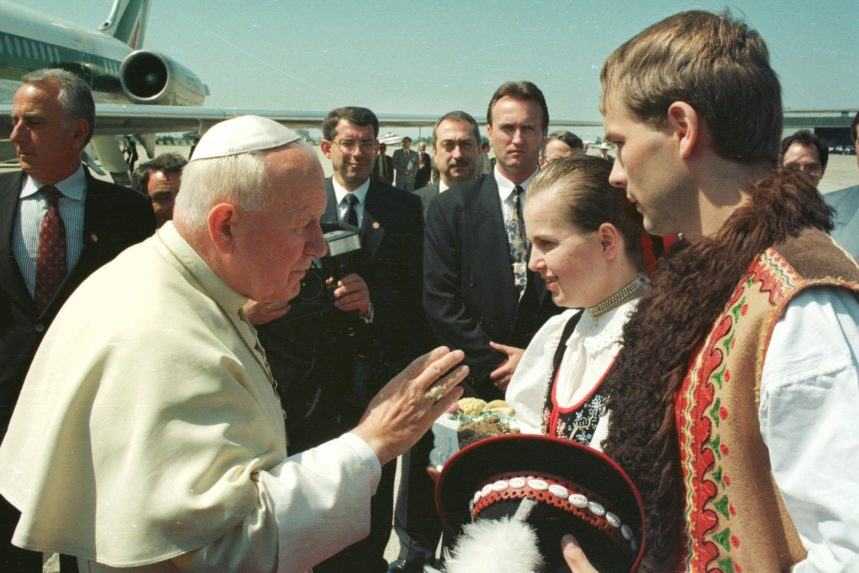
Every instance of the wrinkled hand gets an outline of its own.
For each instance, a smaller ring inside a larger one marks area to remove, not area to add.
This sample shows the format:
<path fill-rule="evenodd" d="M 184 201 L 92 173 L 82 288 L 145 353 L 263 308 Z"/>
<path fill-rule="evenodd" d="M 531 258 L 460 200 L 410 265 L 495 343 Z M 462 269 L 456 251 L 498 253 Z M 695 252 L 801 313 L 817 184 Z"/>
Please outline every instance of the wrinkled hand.
<path fill-rule="evenodd" d="M 354 431 L 372 448 L 383 465 L 410 449 L 431 426 L 434 421 L 447 410 L 450 405 L 461 397 L 463 390 L 457 387 L 468 375 L 468 367 L 460 364 L 465 357 L 461 350 L 450 351 L 447 347 L 439 347 L 415 360 L 394 378 L 374 397 Z M 427 392 L 432 386 L 441 388 L 437 401 L 427 396 Z"/>
<path fill-rule="evenodd" d="M 561 545 L 562 553 L 567 565 L 570 569 L 571 573 L 599 573 L 590 563 L 576 539 L 573 535 L 567 534 L 561 538 Z"/>
<path fill-rule="evenodd" d="M 492 349 L 506 355 L 505 361 L 497 368 L 490 373 L 490 378 L 496 386 L 503 392 L 509 383 L 525 349 L 506 345 L 490 341 L 489 344 Z"/>
<path fill-rule="evenodd" d="M 355 273 L 351 273 L 338 281 L 333 292 L 334 300 L 335 298 L 334 306 L 338 309 L 345 312 L 358 311 L 362 316 L 366 316 L 369 312 L 370 300 L 369 288 L 363 278 Z"/>
<path fill-rule="evenodd" d="M 253 300 L 248 300 L 243 307 L 243 311 L 244 315 L 249 322 L 255 325 L 262 325 L 284 316 L 289 311 L 290 306 L 288 301 L 278 302 L 270 302 L 266 303 Z"/>

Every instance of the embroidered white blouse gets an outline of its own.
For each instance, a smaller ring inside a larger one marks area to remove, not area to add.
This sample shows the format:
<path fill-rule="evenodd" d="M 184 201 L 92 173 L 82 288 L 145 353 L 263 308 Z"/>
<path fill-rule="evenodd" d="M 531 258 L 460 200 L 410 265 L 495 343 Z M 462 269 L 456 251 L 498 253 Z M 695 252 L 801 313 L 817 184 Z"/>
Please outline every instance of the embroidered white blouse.
<path fill-rule="evenodd" d="M 567 321 L 577 313 L 583 313 L 578 324 L 566 343 L 566 349 L 560 365 L 555 392 L 555 401 L 560 408 L 570 408 L 585 402 L 597 388 L 619 351 L 623 327 L 636 308 L 639 298 L 635 298 L 601 315 L 594 317 L 589 310 L 571 309 L 549 319 L 537 333 L 527 347 L 507 389 L 505 399 L 514 408 L 523 433 L 543 433 L 543 413 L 552 377 L 554 355 L 562 336 Z M 608 416 L 604 415 L 600 420 L 590 445 L 598 449 L 608 433 Z"/>

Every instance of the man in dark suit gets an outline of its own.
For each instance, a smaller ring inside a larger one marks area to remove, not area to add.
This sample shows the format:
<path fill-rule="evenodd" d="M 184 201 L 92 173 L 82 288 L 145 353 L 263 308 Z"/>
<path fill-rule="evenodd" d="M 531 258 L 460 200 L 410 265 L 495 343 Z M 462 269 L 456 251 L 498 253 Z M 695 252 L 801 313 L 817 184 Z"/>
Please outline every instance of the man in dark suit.
<path fill-rule="evenodd" d="M 418 165 L 415 177 L 414 189 L 422 188 L 430 182 L 432 175 L 432 158 L 426 151 L 426 143 L 421 142 L 418 147 Z"/>
<path fill-rule="evenodd" d="M 389 185 L 393 184 L 394 172 L 394 167 L 393 160 L 386 152 L 386 143 L 379 143 L 377 157 L 374 163 L 373 172 L 373 176 L 379 180 Z"/>
<path fill-rule="evenodd" d="M 548 111 L 542 92 L 531 82 L 507 82 L 497 89 L 490 102 L 487 113 L 487 132 L 497 160 L 495 170 L 471 183 L 455 187 L 439 196 L 429 207 L 426 217 L 424 261 L 424 304 L 430 326 L 442 343 L 465 351 L 471 368 L 470 391 L 483 399 L 501 398 L 525 346 L 544 321 L 559 310 L 551 301 L 540 278 L 527 269 L 527 246 L 521 214 L 527 188 L 538 168 L 539 154 L 548 125 Z"/>
<path fill-rule="evenodd" d="M 77 77 L 61 70 L 44 70 L 25 75 L 12 103 L 12 131 L 10 137 L 23 170 L 0 175 L 0 436 L 4 435 L 30 363 L 43 336 L 59 309 L 72 292 L 86 277 L 127 247 L 151 235 L 155 228 L 153 213 L 146 198 L 130 190 L 93 179 L 81 164 L 80 155 L 91 135 L 94 124 L 94 106 L 89 87 Z M 10 541 L 19 513 L 4 500 L 0 500 L 0 569 L 11 571 L 41 571 L 41 555 L 12 547 Z"/>
<path fill-rule="evenodd" d="M 439 174 L 439 179 L 413 191 L 420 197 L 425 214 L 431 201 L 440 193 L 458 184 L 470 182 L 476 178 L 480 151 L 479 125 L 471 115 L 463 111 L 451 111 L 442 116 L 435 124 L 432 134 L 435 166 Z"/>
<path fill-rule="evenodd" d="M 433 492 L 433 483 L 426 471 L 429 453 L 433 446 L 433 435 L 428 432 L 403 458 L 396 504 L 394 527 L 400 542 L 400 552 L 397 560 L 391 566 L 388 571 L 421 572 L 424 564 L 433 563 L 433 554 L 441 532 L 441 523 L 435 511 Z M 432 134 L 435 166 L 439 174 L 439 179 L 413 192 L 421 199 L 425 214 L 431 202 L 439 195 L 458 185 L 468 184 L 476 178 L 480 151 L 479 125 L 471 115 L 463 111 L 452 111 L 443 115 L 435 124 Z"/>
<path fill-rule="evenodd" d="M 282 318 L 259 329 L 276 378 L 290 385 L 283 390 L 291 452 L 313 446 L 354 427 L 372 396 L 390 376 L 430 346 L 421 305 L 422 215 L 419 198 L 398 190 L 370 176 L 377 151 L 378 120 L 370 109 L 348 106 L 331 111 L 323 124 L 322 152 L 332 161 L 333 176 L 326 180 L 327 205 L 321 221 L 324 230 L 340 227 L 359 229 L 361 250 L 348 269 L 333 281 L 334 309 L 309 318 L 290 316 L 301 311 L 300 302 Z M 316 571 L 364 571 L 378 573 L 388 570 L 382 554 L 390 536 L 395 463 L 386 465 L 372 504 L 371 535 L 316 567 Z M 312 416 L 290 410 L 298 402 L 314 404 Z M 299 387 L 286 376 L 297 373 L 303 380 Z"/>
<path fill-rule="evenodd" d="M 411 149 L 412 138 L 407 136 L 402 139 L 402 148 L 395 150 L 392 157 L 395 171 L 395 187 L 402 190 L 411 191 L 415 190 L 415 180 L 419 158 L 417 152 Z"/>

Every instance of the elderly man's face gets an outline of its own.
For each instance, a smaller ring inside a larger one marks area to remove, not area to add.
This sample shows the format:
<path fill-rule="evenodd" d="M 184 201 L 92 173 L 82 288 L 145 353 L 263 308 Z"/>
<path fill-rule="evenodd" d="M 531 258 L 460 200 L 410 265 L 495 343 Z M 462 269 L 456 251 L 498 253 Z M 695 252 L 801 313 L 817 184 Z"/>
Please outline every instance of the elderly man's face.
<path fill-rule="evenodd" d="M 274 199 L 268 209 L 257 211 L 238 211 L 232 230 L 236 246 L 233 256 L 232 274 L 238 284 L 236 290 L 258 302 L 280 302 L 290 300 L 298 294 L 301 282 L 313 259 L 322 256 L 325 250 L 320 223 L 326 200 L 323 185 L 323 172 L 318 160 L 304 147 L 292 147 L 270 153 L 265 159 L 269 186 L 268 192 L 273 194 Z"/>
<path fill-rule="evenodd" d="M 176 194 L 178 193 L 181 181 L 181 173 L 169 173 L 162 171 L 154 171 L 150 173 L 147 183 L 147 193 L 150 199 L 155 216 L 157 225 L 159 227 L 172 218 Z"/>
<path fill-rule="evenodd" d="M 798 170 L 808 175 L 812 180 L 815 186 L 819 184 L 824 172 L 817 150 L 814 146 L 805 145 L 798 142 L 794 142 L 786 150 L 782 159 L 782 163 L 785 168 Z"/>
<path fill-rule="evenodd" d="M 88 131 L 85 120 L 72 120 L 62 109 L 58 100 L 59 88 L 54 82 L 45 81 L 37 84 L 24 84 L 16 91 L 12 104 L 12 131 L 10 137 L 23 170 L 42 184 L 55 183 L 67 177 L 77 169 L 80 162 L 80 154 L 83 148 Z"/>

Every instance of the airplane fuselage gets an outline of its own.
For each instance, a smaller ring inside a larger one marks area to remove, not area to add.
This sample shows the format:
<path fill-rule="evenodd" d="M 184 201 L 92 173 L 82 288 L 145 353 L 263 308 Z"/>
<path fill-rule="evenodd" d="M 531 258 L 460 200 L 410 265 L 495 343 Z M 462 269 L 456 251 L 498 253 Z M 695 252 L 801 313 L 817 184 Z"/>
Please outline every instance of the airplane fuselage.
<path fill-rule="evenodd" d="M 53 21 L 34 12 L 13 4 L 3 3 L 0 7 L 0 101 L 9 101 L 20 84 L 20 76 L 35 70 L 48 67 L 60 67 L 78 74 L 90 84 L 98 101 L 117 103 L 126 103 L 130 101 L 123 91 L 120 79 L 120 72 L 123 60 L 132 52 L 132 48 L 122 42 L 104 34 L 76 28 L 64 23 Z"/>

